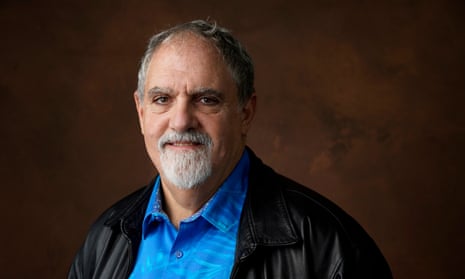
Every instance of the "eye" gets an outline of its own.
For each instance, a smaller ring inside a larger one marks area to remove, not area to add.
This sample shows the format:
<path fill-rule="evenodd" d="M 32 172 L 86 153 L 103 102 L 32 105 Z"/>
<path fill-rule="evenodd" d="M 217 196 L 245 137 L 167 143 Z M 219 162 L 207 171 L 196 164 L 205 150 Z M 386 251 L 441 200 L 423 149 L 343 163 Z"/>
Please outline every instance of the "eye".
<path fill-rule="evenodd" d="M 219 104 L 219 102 L 220 102 L 218 98 L 210 96 L 203 96 L 198 99 L 198 100 L 201 104 L 209 106 L 213 106 Z"/>
<path fill-rule="evenodd" d="M 167 96 L 157 96 L 153 98 L 153 103 L 163 105 L 168 103 L 169 101 L 169 97 Z"/>

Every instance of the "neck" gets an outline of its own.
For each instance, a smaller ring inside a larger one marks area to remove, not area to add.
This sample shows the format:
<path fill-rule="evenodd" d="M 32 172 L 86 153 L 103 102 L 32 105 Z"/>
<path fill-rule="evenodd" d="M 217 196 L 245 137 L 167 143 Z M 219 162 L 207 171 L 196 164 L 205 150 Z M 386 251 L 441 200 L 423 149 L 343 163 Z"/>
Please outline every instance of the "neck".
<path fill-rule="evenodd" d="M 181 221 L 193 215 L 212 197 L 217 190 L 219 186 L 200 185 L 192 189 L 186 190 L 177 188 L 176 186 L 168 182 L 166 182 L 162 179 L 161 184 L 163 191 L 163 200 L 164 198 L 163 208 L 173 225 L 178 229 Z"/>

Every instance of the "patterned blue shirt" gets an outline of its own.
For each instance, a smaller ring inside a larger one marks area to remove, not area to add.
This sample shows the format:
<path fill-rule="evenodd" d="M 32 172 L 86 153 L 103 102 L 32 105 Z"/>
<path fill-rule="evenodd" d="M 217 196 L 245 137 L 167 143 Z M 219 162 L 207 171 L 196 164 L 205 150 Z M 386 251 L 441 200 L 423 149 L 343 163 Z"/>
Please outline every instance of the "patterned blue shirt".
<path fill-rule="evenodd" d="M 142 239 L 133 271 L 129 278 L 133 279 L 150 278 L 200 278 L 204 279 L 215 278 L 229 278 L 231 273 L 235 254 L 236 241 L 240 218 L 248 186 L 249 158 L 246 150 L 233 171 L 210 200 L 196 214 L 180 222 L 179 231 L 172 224 L 162 209 L 161 198 L 160 178 L 158 177 L 147 208 L 142 227 Z"/>

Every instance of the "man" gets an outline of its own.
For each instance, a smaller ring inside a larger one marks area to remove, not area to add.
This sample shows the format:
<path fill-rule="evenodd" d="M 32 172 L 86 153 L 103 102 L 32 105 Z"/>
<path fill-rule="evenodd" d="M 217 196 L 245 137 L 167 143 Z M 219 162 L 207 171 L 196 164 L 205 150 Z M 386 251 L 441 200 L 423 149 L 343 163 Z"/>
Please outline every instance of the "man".
<path fill-rule="evenodd" d="M 255 113 L 256 99 L 253 86 L 254 76 L 252 61 L 239 42 L 224 29 L 204 21 L 194 21 L 174 27 L 156 35 L 151 40 L 140 67 L 138 87 L 134 96 L 142 132 L 148 153 L 159 174 L 149 185 L 130 195 L 107 210 L 92 227 L 69 272 L 70 278 L 391 278 L 389 267 L 375 244 L 357 223 L 339 208 L 316 193 L 276 173 L 262 163 L 246 145 L 246 136 Z"/>

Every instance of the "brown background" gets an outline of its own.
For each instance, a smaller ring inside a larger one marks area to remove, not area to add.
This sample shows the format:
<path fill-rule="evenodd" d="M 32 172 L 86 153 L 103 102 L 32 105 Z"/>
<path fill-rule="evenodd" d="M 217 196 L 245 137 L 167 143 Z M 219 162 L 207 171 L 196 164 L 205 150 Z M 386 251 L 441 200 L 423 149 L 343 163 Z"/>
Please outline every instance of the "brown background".
<path fill-rule="evenodd" d="M 186 20 L 211 17 L 232 30 L 248 48 L 256 63 L 259 110 L 249 140 L 250 146 L 267 162 L 279 171 L 313 188 L 335 201 L 358 220 L 379 244 L 390 264 L 396 278 L 459 278 L 463 264 L 465 199 L 463 162 L 465 133 L 463 108 L 465 66 L 464 47 L 464 1 L 265 1 L 261 3 L 247 0 L 224 4 L 219 1 L 163 1 L 62 1 L 1 1 L 0 6 L 0 44 L 1 189 L 0 218 L 1 225 L 0 274 L 2 278 L 63 278 L 89 226 L 99 213 L 119 198 L 147 182 L 154 172 L 145 153 L 132 100 L 138 62 L 149 36 L 155 31 Z"/>

